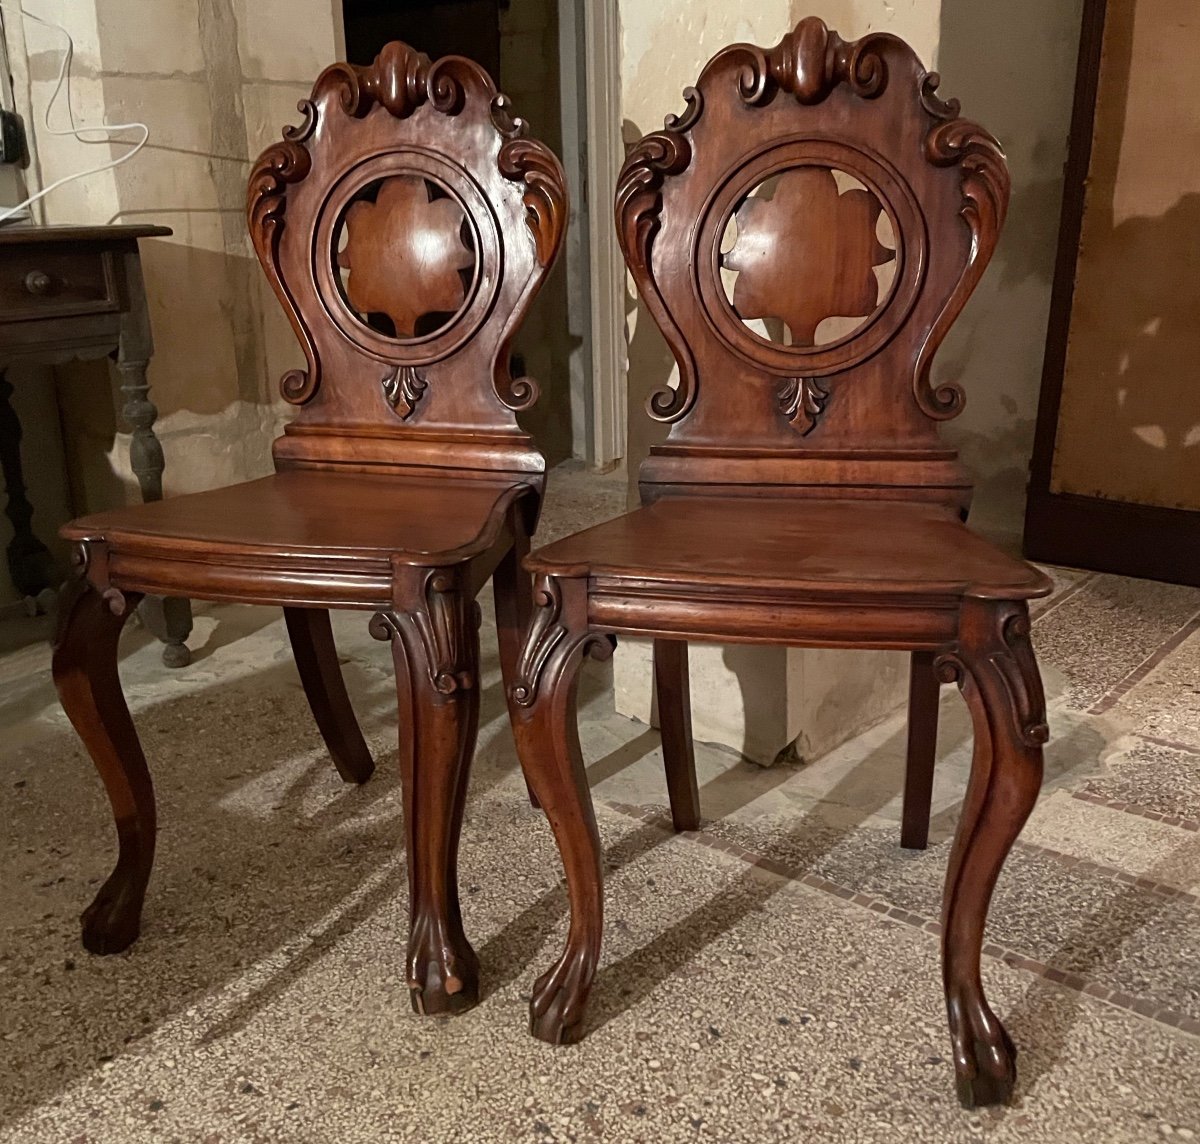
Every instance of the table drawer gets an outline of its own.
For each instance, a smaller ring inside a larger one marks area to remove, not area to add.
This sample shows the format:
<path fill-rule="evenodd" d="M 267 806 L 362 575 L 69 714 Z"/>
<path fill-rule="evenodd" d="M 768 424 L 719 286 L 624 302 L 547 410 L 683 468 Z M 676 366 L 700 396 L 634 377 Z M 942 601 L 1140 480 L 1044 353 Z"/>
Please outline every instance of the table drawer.
<path fill-rule="evenodd" d="M 7 248 L 0 252 L 0 323 L 118 311 L 121 307 L 112 252 L 90 249 L 67 250 L 30 244 Z"/>

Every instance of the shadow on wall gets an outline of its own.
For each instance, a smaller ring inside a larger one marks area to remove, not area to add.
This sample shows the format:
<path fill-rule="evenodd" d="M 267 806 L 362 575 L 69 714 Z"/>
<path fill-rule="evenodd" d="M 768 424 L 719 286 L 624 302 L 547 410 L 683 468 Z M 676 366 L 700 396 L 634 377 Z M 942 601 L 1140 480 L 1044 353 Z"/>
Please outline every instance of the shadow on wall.
<path fill-rule="evenodd" d="M 1105 20 L 1103 82 L 1098 97 L 1079 261 L 1071 304 L 1070 331 L 1051 487 L 1053 491 L 1176 508 L 1200 509 L 1200 392 L 1195 384 L 1193 363 L 1200 357 L 1200 292 L 1196 248 L 1200 222 L 1200 169 L 1184 150 L 1165 162 L 1158 156 L 1175 144 L 1174 124 L 1155 107 L 1156 89 L 1142 70 L 1150 61 L 1188 73 L 1187 47 L 1148 45 L 1166 30 L 1164 14 L 1159 30 L 1144 22 L 1136 30 L 1134 5 L 1113 5 Z M 1178 27 L 1186 46 L 1189 27 Z"/>
<path fill-rule="evenodd" d="M 942 427 L 943 437 L 956 448 L 978 484 L 971 520 L 989 531 L 1019 535 L 1035 426 L 1057 240 L 1083 0 L 1048 5 L 1042 0 L 1017 0 L 1001 5 L 979 4 L 971 0 L 942 0 L 937 68 L 942 77 L 941 94 L 960 99 L 966 116 L 985 125 L 1005 146 L 1014 187 L 1005 226 L 992 264 L 945 343 L 934 365 L 934 382 L 961 380 L 968 398 L 964 415 Z"/>

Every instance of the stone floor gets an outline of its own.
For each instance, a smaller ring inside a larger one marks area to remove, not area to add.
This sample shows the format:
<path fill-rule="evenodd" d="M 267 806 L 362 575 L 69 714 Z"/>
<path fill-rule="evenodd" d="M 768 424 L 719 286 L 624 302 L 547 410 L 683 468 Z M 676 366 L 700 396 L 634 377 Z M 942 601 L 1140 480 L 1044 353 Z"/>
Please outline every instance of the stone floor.
<path fill-rule="evenodd" d="M 113 831 L 99 784 L 57 707 L 44 645 L 31 642 L 0 655 L 0 848 L 5 875 L 0 922 L 0 1142 L 254 1141 L 846 1141 L 1184 1141 L 1200 1131 L 1200 590 L 1064 571 L 1033 629 L 1052 704 L 1046 790 L 1000 881 L 989 927 L 984 979 L 1022 1052 L 1017 1102 L 1010 1109 L 964 1112 L 955 1102 L 940 993 L 935 928 L 942 873 L 969 762 L 969 725 L 957 694 L 944 693 L 932 844 L 923 854 L 897 847 L 904 724 L 896 717 L 807 767 L 757 768 L 704 745 L 697 750 L 706 823 L 698 834 L 669 834 L 657 733 L 613 715 L 608 665 L 587 665 L 580 725 L 606 851 L 608 932 L 586 1041 L 554 1050 L 525 1033 L 527 991 L 562 942 L 566 912 L 556 855 L 544 819 L 526 803 L 504 713 L 492 626 L 484 621 L 483 719 L 460 860 L 464 913 L 483 966 L 485 998 L 475 1011 L 445 1023 L 411 1014 L 402 969 L 406 902 L 394 753 L 394 698 L 386 648 L 368 638 L 363 615 L 337 619 L 346 677 L 381 769 L 362 789 L 339 783 L 310 720 L 277 613 L 255 608 L 199 607 L 190 668 L 168 673 L 144 631 L 129 632 L 121 669 L 157 782 L 162 836 L 141 939 L 127 955 L 93 959 L 78 946 L 77 915 L 110 867 Z M 571 476 L 556 482 L 546 536 L 621 508 L 624 484 L 588 481 L 586 502 Z"/>

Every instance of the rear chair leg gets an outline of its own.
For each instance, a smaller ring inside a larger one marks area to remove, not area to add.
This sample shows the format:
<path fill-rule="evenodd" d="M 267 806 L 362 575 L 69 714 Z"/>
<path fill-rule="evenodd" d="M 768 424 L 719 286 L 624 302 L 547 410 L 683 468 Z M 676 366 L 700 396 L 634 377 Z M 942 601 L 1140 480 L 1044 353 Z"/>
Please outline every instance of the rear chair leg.
<path fill-rule="evenodd" d="M 493 591 L 503 686 L 507 702 L 511 688 L 515 685 L 521 648 L 532 614 L 532 579 L 521 565 L 530 548 L 530 540 L 523 527 L 517 526 L 513 546 L 502 559 L 493 574 Z M 526 787 L 531 806 L 540 808 L 533 790 L 526 779 Z"/>
<path fill-rule="evenodd" d="M 349 698 L 339 664 L 328 611 L 324 609 L 292 608 L 284 607 L 284 615 L 296 665 L 313 715 L 339 774 L 345 782 L 365 783 L 374 771 L 374 763 L 360 729 Z"/>
<path fill-rule="evenodd" d="M 654 639 L 653 644 L 654 679 L 669 800 L 674 828 L 678 831 L 698 830 L 700 825 L 700 810 L 691 725 L 690 690 L 687 642 L 682 640 Z"/>
<path fill-rule="evenodd" d="M 119 851 L 115 868 L 81 917 L 83 946 L 94 954 L 112 954 L 128 948 L 138 937 L 143 902 L 154 859 L 156 832 L 155 798 L 145 758 L 121 689 L 117 664 L 118 641 L 123 625 L 142 597 L 110 588 L 102 593 L 82 578 L 70 581 L 61 596 L 58 628 L 53 652 L 52 673 L 64 711 L 83 742 L 104 783 L 116 823 Z"/>
<path fill-rule="evenodd" d="M 908 849 L 923 850 L 927 847 L 936 752 L 940 683 L 933 668 L 934 654 L 927 651 L 915 651 L 911 655 L 906 773 L 903 798 L 901 846 Z"/>

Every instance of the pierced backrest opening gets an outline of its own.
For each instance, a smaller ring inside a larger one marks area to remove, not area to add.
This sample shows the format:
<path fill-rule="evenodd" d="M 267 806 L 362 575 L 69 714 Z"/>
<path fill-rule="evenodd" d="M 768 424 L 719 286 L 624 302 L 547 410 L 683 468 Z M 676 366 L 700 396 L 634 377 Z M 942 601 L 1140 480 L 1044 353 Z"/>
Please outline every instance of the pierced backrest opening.
<path fill-rule="evenodd" d="M 459 56 L 432 61 L 402 43 L 392 43 L 366 68 L 337 63 L 321 74 L 301 108 L 305 120 L 260 156 L 249 181 L 248 218 L 255 250 L 305 352 L 306 368 L 289 372 L 280 383 L 284 398 L 302 408 L 274 448 L 277 464 L 432 465 L 540 470 L 543 463 L 514 417 L 539 396 L 535 381 L 508 376 L 509 347 L 561 244 L 566 218 L 566 189 L 560 165 L 550 151 L 531 137 L 481 67 Z"/>
<path fill-rule="evenodd" d="M 880 33 L 849 43 L 809 17 L 772 50 L 737 44 L 716 55 L 685 95 L 687 110 L 632 147 L 619 179 L 615 213 L 622 248 L 646 307 L 666 338 L 678 365 L 678 381 L 650 396 L 649 415 L 671 426 L 642 469 L 643 485 L 745 484 L 844 489 L 857 496 L 879 487 L 947 490 L 947 499 L 962 499 L 965 482 L 952 451 L 938 442 L 936 423 L 960 412 L 964 396 L 956 382 L 934 387 L 929 379 L 933 355 L 974 288 L 994 249 L 1007 204 L 1009 183 L 1002 152 L 993 138 L 935 95 L 938 80 L 901 39 Z"/>

